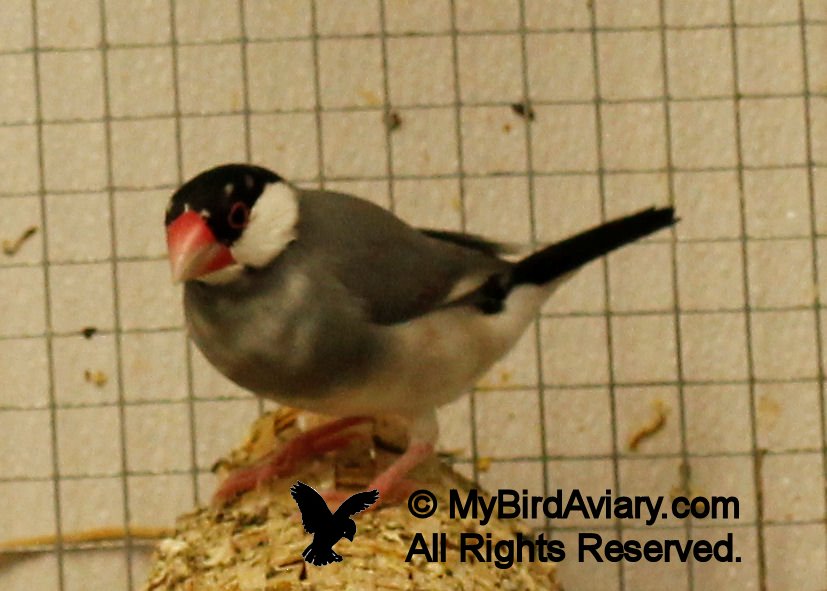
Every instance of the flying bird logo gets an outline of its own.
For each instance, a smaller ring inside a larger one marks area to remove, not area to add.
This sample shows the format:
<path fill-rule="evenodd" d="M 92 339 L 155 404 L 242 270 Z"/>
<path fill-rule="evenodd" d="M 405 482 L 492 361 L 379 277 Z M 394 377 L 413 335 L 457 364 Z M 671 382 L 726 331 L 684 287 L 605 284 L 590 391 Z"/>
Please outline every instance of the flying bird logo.
<path fill-rule="evenodd" d="M 378 489 L 357 493 L 351 496 L 332 514 L 323 498 L 315 489 L 300 481 L 290 487 L 291 495 L 297 503 L 301 514 L 303 527 L 307 533 L 314 534 L 313 542 L 301 553 L 305 561 L 317 566 L 323 566 L 333 562 L 340 562 L 344 559 L 333 550 L 333 546 L 343 537 L 352 542 L 356 532 L 356 526 L 351 516 L 363 511 L 375 503 L 379 497 Z"/>

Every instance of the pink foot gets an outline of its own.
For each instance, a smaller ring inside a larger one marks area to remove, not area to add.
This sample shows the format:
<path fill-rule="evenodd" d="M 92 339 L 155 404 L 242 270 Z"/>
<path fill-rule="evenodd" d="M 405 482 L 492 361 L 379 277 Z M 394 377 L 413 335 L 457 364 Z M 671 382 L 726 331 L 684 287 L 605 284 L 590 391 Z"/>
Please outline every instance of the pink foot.
<path fill-rule="evenodd" d="M 301 464 L 315 457 L 334 450 L 342 448 L 355 439 L 363 437 L 361 433 L 341 433 L 347 428 L 373 420 L 368 417 L 349 417 L 329 422 L 304 432 L 288 442 L 283 448 L 270 452 L 252 466 L 238 469 L 230 473 L 220 485 L 213 497 L 213 505 L 221 506 L 238 494 L 255 488 L 261 484 L 273 479 L 287 476 L 297 471 Z"/>

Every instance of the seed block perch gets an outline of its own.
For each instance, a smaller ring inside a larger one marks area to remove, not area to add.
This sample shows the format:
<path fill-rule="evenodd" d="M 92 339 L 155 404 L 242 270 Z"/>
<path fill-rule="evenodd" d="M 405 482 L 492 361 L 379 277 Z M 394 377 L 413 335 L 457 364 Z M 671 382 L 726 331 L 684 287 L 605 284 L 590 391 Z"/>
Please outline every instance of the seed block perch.
<path fill-rule="evenodd" d="M 448 540 L 458 539 L 460 532 L 490 533 L 493 540 L 513 539 L 518 531 L 527 532 L 515 522 L 491 520 L 485 527 L 470 518 L 450 520 L 446 506 L 449 488 L 468 490 L 475 486 L 435 458 L 415 472 L 419 484 L 435 493 L 442 505 L 430 519 L 413 518 L 404 502 L 356 515 L 357 533 L 352 543 L 343 539 L 334 548 L 345 560 L 321 568 L 304 563 L 302 552 L 312 538 L 303 530 L 296 505 L 289 493 L 290 485 L 301 479 L 319 491 L 331 488 L 363 490 L 375 472 L 391 461 L 404 445 L 404 431 L 396 425 L 376 423 L 358 427 L 366 436 L 354 440 L 346 449 L 313 461 L 289 478 L 278 479 L 242 496 L 222 508 L 204 507 L 179 517 L 174 535 L 161 541 L 156 548 L 154 562 L 142 591 L 275 591 L 343 589 L 366 590 L 373 589 L 406 590 L 422 589 L 475 590 L 491 589 L 559 591 L 553 563 L 515 563 L 510 569 L 499 569 L 493 563 L 460 562 L 459 549 L 448 544 L 445 562 L 427 562 L 421 554 L 405 561 L 415 533 L 422 532 L 429 541 L 432 533 L 445 532 Z M 300 425 L 318 424 L 319 417 L 282 410 L 262 416 L 253 426 L 246 442 L 215 465 L 219 474 L 252 462 L 299 432 Z"/>

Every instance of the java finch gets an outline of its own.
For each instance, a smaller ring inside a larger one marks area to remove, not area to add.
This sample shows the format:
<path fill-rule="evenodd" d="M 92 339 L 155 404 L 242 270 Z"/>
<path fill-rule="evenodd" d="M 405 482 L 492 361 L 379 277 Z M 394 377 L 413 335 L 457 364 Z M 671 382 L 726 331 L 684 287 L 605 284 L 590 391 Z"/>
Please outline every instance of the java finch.
<path fill-rule="evenodd" d="M 174 280 L 184 282 L 184 308 L 189 335 L 207 358 L 225 376 L 251 392 L 289 406 L 340 418 L 295 438 L 285 449 L 272 453 L 259 464 L 231 473 L 215 495 L 220 502 L 269 478 L 288 476 L 301 461 L 344 445 L 352 437 L 347 428 L 375 416 L 398 415 L 410 422 L 409 448 L 369 485 L 386 501 L 405 491 L 407 473 L 433 452 L 437 435 L 436 408 L 461 396 L 482 374 L 514 345 L 550 295 L 573 271 L 617 248 L 674 224 L 673 208 L 651 208 L 603 224 L 539 250 L 515 262 L 504 260 L 502 246 L 473 235 L 413 228 L 388 211 L 365 200 L 335 192 L 299 189 L 270 170 L 251 165 L 231 164 L 207 170 L 184 184 L 172 197 L 166 215 L 168 249 Z"/>

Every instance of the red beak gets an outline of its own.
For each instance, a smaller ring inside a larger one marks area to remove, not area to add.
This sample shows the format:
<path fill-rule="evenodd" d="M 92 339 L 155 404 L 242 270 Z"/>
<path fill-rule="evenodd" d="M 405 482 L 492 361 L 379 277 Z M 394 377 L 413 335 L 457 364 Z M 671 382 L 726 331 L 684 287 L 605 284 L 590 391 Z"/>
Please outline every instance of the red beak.
<path fill-rule="evenodd" d="M 193 211 L 186 211 L 172 222 L 167 228 L 167 235 L 168 253 L 174 282 L 187 281 L 218 270 L 235 262 L 229 249 L 218 242 L 202 217 Z"/>

